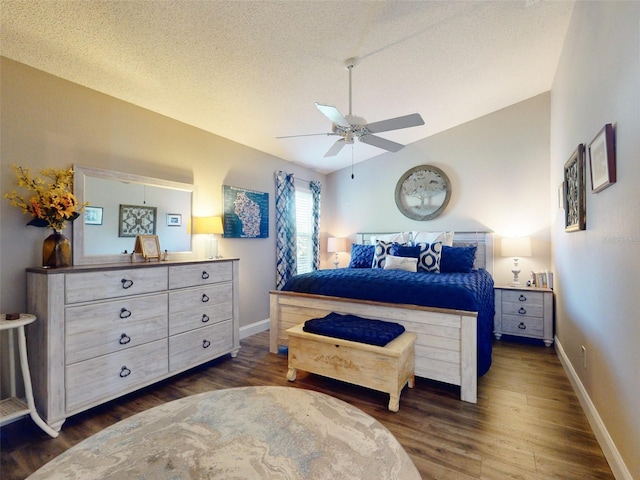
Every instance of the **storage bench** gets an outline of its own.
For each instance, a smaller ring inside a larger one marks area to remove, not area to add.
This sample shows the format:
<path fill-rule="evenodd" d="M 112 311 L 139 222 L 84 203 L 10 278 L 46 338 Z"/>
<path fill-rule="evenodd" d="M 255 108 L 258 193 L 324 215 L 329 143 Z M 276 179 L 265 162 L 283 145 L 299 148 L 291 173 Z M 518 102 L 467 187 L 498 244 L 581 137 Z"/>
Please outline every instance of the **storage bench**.
<path fill-rule="evenodd" d="M 304 323 L 286 330 L 289 339 L 287 380 L 295 381 L 298 369 L 380 391 L 390 394 L 388 409 L 396 413 L 399 408 L 399 398 L 405 383 L 412 389 L 414 385 L 414 346 L 417 335 L 406 331 L 384 346 L 379 346 L 310 333 L 303 331 Z"/>

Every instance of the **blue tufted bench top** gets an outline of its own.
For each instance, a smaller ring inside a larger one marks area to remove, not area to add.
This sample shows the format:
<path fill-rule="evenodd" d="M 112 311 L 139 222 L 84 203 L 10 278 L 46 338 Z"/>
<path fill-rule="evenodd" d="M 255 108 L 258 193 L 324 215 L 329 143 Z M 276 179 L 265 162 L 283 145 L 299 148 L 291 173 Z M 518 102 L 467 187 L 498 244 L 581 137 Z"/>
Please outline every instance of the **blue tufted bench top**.
<path fill-rule="evenodd" d="M 324 317 L 308 320 L 305 323 L 303 329 L 305 332 L 346 340 L 380 346 L 384 346 L 403 333 L 405 329 L 401 324 L 371 319 L 366 319 L 353 315 L 344 315 L 333 312 Z"/>

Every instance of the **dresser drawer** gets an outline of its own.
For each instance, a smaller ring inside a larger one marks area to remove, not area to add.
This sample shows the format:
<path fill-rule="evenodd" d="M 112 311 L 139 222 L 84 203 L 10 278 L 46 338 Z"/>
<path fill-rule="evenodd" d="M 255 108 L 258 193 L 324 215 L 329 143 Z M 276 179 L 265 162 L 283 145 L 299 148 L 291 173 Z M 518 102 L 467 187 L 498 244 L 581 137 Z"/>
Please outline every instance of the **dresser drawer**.
<path fill-rule="evenodd" d="M 233 276 L 232 267 L 232 262 L 215 262 L 173 266 L 169 267 L 169 288 L 173 289 L 196 286 L 231 281 Z"/>
<path fill-rule="evenodd" d="M 66 332 L 65 336 L 66 350 L 65 362 L 67 365 L 98 356 L 130 348 L 166 337 L 168 330 L 168 295 L 164 293 L 155 295 L 122 299 L 101 303 L 70 307 L 66 308 Z"/>
<path fill-rule="evenodd" d="M 167 340 L 163 339 L 115 353 L 98 357 L 66 367 L 66 410 L 71 411 L 78 408 L 91 406 L 121 395 L 143 384 L 148 383 L 168 373 L 168 351 Z"/>
<path fill-rule="evenodd" d="M 220 322 L 220 321 L 232 318 L 233 308 L 232 293 L 233 289 L 231 283 L 225 283 L 214 285 L 169 292 L 169 334 L 172 335 Z"/>
<path fill-rule="evenodd" d="M 232 321 L 228 320 L 223 322 L 170 337 L 169 338 L 169 368 L 171 372 L 188 368 L 217 357 L 223 352 L 227 352 L 233 349 L 233 332 Z"/>
<path fill-rule="evenodd" d="M 542 318 L 524 317 L 509 315 L 502 315 L 502 333 L 510 335 L 542 337 L 544 332 L 543 322 Z"/>
<path fill-rule="evenodd" d="M 67 304 L 86 302 L 103 299 L 115 298 L 133 295 L 162 291 L 167 289 L 168 279 L 168 267 L 156 267 L 154 268 L 138 268 L 69 274 L 65 276 L 65 296 Z"/>
<path fill-rule="evenodd" d="M 503 301 L 502 308 L 502 313 L 509 315 L 514 315 L 530 317 L 543 317 L 544 311 L 543 305 L 541 305 L 522 303 L 514 304 L 516 303 L 507 303 Z"/>
<path fill-rule="evenodd" d="M 544 297 L 543 292 L 508 290 L 504 290 L 502 293 L 502 303 L 511 303 L 525 305 L 537 305 L 542 306 L 544 303 Z"/>

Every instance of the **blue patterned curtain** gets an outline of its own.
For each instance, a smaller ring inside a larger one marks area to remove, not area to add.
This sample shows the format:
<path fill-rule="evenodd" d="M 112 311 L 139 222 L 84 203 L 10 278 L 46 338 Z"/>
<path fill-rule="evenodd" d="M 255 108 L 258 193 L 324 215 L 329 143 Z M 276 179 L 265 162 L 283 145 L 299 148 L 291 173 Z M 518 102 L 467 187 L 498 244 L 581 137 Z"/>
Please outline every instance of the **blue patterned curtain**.
<path fill-rule="evenodd" d="M 321 194 L 321 183 L 316 181 L 310 181 L 309 186 L 312 194 L 313 204 L 312 208 L 313 226 L 312 240 L 313 244 L 313 264 L 312 266 L 313 270 L 318 270 L 320 265 L 320 216 Z"/>
<path fill-rule="evenodd" d="M 282 171 L 275 172 L 276 190 L 275 198 L 276 220 L 276 287 L 279 291 L 289 279 L 297 273 L 297 252 L 296 245 L 297 241 L 296 226 L 296 218 L 294 176 Z"/>

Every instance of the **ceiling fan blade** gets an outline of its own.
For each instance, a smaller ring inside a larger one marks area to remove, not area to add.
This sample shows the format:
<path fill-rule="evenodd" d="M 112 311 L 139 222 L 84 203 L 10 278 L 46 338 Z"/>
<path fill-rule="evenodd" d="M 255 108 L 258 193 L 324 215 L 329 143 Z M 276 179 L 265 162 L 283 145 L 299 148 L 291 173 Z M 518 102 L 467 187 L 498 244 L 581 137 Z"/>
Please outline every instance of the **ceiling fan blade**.
<path fill-rule="evenodd" d="M 297 137 L 318 136 L 326 136 L 339 135 L 336 133 L 332 132 L 328 132 L 326 133 L 322 133 L 302 134 L 297 135 L 281 136 L 275 137 L 276 139 L 293 138 Z"/>
<path fill-rule="evenodd" d="M 403 145 L 377 136 L 371 135 L 364 135 L 360 137 L 360 141 L 366 144 L 370 145 L 387 150 L 387 151 L 396 152 L 405 147 Z"/>
<path fill-rule="evenodd" d="M 340 113 L 336 107 L 322 104 L 316 102 L 315 104 L 318 109 L 333 123 L 340 126 L 349 128 L 351 126 L 344 116 Z"/>
<path fill-rule="evenodd" d="M 368 124 L 366 128 L 369 133 L 379 133 L 387 131 L 412 127 L 426 124 L 420 115 L 421 114 L 416 113 L 408 115 L 385 120 Z"/>
<path fill-rule="evenodd" d="M 329 157 L 336 156 L 342 149 L 346 143 L 345 139 L 343 138 L 342 138 L 337 140 L 327 152 L 324 156 L 325 157 Z"/>

